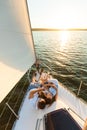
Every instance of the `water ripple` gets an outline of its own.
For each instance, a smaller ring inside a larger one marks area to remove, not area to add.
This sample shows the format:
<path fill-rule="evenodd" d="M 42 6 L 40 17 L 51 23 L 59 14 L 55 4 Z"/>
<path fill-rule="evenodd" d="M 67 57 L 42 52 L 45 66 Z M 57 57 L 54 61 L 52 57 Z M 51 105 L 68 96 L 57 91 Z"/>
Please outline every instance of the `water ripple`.
<path fill-rule="evenodd" d="M 69 38 L 66 32 L 63 34 L 66 41 L 64 41 L 63 36 L 61 40 L 60 34 L 61 33 L 56 31 L 48 32 L 50 31 L 45 32 L 41 31 L 42 32 L 35 31 L 37 32 L 33 32 L 34 39 L 35 43 L 35 48 L 37 53 L 42 61 L 48 65 L 51 69 L 54 76 L 55 77 L 61 82 L 65 84 L 68 87 L 73 90 L 73 88 L 78 88 L 81 80 L 83 80 L 83 87 L 87 88 L 87 32 L 72 31 L 68 32 L 69 34 Z"/>

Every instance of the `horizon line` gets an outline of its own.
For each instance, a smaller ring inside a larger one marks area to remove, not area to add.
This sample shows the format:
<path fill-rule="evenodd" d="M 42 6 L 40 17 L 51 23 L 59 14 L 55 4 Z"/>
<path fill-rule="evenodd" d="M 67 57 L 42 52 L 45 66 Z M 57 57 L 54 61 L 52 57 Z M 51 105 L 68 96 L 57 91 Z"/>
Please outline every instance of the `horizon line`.
<path fill-rule="evenodd" d="M 87 28 L 64 28 L 66 29 L 60 28 L 32 28 L 32 31 L 87 31 Z"/>

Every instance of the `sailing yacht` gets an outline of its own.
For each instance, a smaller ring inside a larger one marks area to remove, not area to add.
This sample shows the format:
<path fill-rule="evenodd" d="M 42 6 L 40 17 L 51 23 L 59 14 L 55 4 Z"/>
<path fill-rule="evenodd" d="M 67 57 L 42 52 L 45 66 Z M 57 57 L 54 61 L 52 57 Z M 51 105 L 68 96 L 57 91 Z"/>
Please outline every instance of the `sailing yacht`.
<path fill-rule="evenodd" d="M 30 20 L 28 7 L 27 0 L 0 0 L 0 102 L 1 104 L 7 95 L 23 76 L 28 70 L 28 76 L 29 76 L 32 66 L 35 63 L 36 59 L 36 53 L 34 47 L 34 42 L 31 29 L 31 25 Z M 68 89 L 59 82 L 58 83 L 58 97 L 57 101 L 53 103 L 50 107 L 43 110 L 38 110 L 31 108 L 28 97 L 29 95 L 29 91 L 26 91 L 26 92 L 17 115 L 13 109 L 9 104 L 10 103 L 6 102 L 5 107 L 6 108 L 7 107 L 10 112 L 16 117 L 16 119 L 11 129 L 14 130 L 48 130 L 57 130 L 57 128 L 51 128 L 53 121 L 48 125 L 47 122 L 51 122 L 48 119 L 48 115 L 53 113 L 54 112 L 55 113 L 53 118 L 57 116 L 57 117 L 61 117 L 55 122 L 57 122 L 57 127 L 61 129 L 59 130 L 64 130 L 64 126 L 63 128 L 61 127 L 66 125 L 65 124 L 67 124 L 67 130 L 80 130 L 83 128 L 84 122 L 87 116 L 87 103 L 68 90 Z M 9 120 L 5 126 L 6 127 L 2 127 L 2 124 L 0 124 L 1 129 L 7 130 Z M 3 109 L 0 117 L 2 120 L 3 111 L 4 113 L 4 107 Z M 66 115 L 70 115 L 68 117 L 64 116 Z M 66 122 L 64 125 L 65 120 Z"/>

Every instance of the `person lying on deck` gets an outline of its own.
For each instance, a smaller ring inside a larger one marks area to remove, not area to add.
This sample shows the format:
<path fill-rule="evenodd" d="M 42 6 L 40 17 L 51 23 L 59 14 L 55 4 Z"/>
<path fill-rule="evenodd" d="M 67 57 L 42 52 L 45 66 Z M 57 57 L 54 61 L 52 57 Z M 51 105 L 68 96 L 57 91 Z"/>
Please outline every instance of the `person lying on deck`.
<path fill-rule="evenodd" d="M 50 106 L 53 102 L 57 100 L 58 94 L 58 88 L 55 86 L 56 85 L 51 82 L 47 83 L 47 82 L 43 84 L 42 84 L 38 87 L 36 89 L 36 86 L 32 86 L 34 87 L 30 86 L 31 88 L 30 87 L 29 97 L 31 104 L 37 109 L 38 108 L 43 109 L 47 106 Z M 38 104 L 41 103 L 43 104 L 41 105 L 45 107 L 42 107 Z M 44 100 L 39 100 L 42 99 Z M 38 102 L 41 101 L 43 102 Z"/>
<path fill-rule="evenodd" d="M 31 82 L 28 89 L 29 90 L 36 88 L 44 87 L 46 91 L 49 91 L 53 96 L 53 98 L 54 96 L 56 101 L 58 94 L 58 80 L 56 79 L 49 79 L 51 80 L 47 80 L 46 82 L 38 83 L 40 82 L 35 83 Z"/>
<path fill-rule="evenodd" d="M 51 98 L 53 98 L 51 93 L 48 91 L 49 92 L 45 91 L 45 88 L 43 87 L 41 88 L 39 88 L 31 89 L 29 93 L 29 102 L 33 107 L 34 108 L 39 109 L 43 109 L 47 106 L 48 107 L 53 103 L 53 99 Z"/>

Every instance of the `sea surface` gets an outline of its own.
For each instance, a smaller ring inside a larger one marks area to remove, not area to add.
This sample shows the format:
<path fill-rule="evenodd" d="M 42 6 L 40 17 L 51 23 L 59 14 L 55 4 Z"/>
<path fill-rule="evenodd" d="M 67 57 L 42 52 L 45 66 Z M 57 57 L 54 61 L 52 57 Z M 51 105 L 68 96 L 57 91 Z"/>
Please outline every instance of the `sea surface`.
<path fill-rule="evenodd" d="M 78 93 L 78 89 L 80 85 L 80 84 L 82 80 L 82 84 L 79 96 L 87 100 L 87 31 L 33 31 L 34 42 L 35 46 L 36 53 L 40 60 L 44 62 L 45 64 L 51 68 L 50 72 L 52 73 L 55 78 L 56 78 L 67 87 L 72 91 L 77 94 Z"/>

